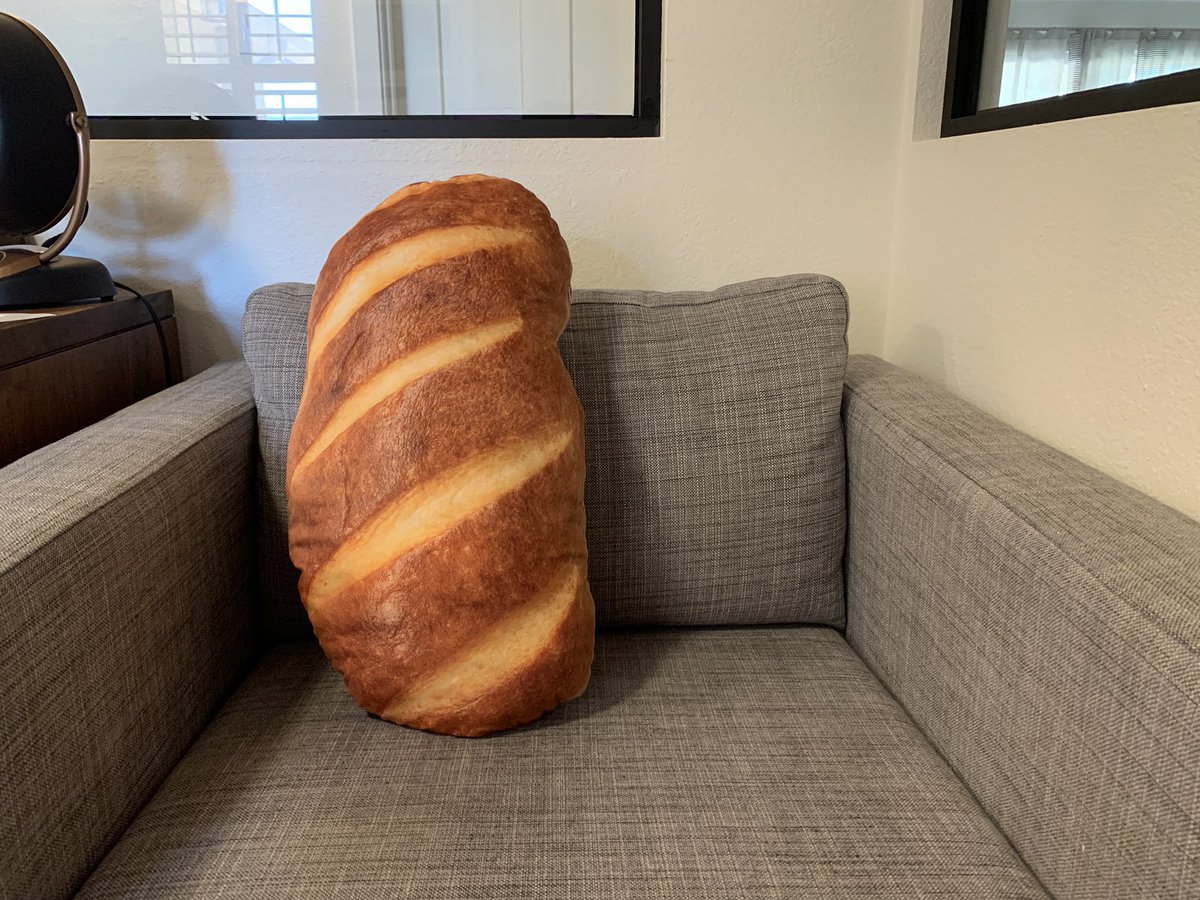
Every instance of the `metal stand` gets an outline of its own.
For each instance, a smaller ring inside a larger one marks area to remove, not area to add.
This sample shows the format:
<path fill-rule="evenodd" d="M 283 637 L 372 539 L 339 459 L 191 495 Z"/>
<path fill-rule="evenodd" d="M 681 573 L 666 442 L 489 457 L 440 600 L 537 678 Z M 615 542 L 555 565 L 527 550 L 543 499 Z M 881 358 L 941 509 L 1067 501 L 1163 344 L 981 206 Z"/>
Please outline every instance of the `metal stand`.
<path fill-rule="evenodd" d="M 53 260 L 0 279 L 0 309 L 19 309 L 46 306 L 70 305 L 112 299 L 116 292 L 110 273 L 104 265 L 94 259 L 60 256 Z"/>
<path fill-rule="evenodd" d="M 79 168 L 70 215 L 66 227 L 50 247 L 43 248 L 24 246 L 0 250 L 0 308 L 18 308 L 34 306 L 65 305 L 101 299 L 111 299 L 116 292 L 110 274 L 104 265 L 94 260 L 72 257 L 59 257 L 62 251 L 76 234 L 85 216 L 90 173 L 89 130 L 87 117 L 81 110 L 69 114 L 68 120 L 76 135 L 79 158 Z"/>

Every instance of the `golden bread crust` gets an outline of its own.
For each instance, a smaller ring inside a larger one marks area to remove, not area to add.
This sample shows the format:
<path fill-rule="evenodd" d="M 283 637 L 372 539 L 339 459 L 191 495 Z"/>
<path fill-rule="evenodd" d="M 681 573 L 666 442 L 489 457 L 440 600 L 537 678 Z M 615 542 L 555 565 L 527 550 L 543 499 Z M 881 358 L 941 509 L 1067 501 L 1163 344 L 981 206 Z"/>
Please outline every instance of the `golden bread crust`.
<path fill-rule="evenodd" d="M 472 176 L 402 189 L 366 216 L 336 244 L 318 280 L 310 312 L 308 373 L 288 455 L 290 555 L 301 571 L 300 591 L 319 641 L 360 705 L 385 719 L 427 730 L 473 737 L 522 724 L 583 692 L 589 678 L 594 636 L 594 610 L 587 582 L 584 532 L 582 411 L 556 345 L 569 313 L 570 260 L 565 244 L 546 208 L 526 188 L 505 179 Z"/>

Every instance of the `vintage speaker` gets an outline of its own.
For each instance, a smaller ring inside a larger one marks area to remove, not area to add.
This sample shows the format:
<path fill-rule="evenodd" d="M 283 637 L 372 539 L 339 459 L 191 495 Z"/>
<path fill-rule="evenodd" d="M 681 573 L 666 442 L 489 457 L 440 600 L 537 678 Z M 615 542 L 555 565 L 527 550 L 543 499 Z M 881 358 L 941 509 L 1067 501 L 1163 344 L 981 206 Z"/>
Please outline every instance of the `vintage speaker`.
<path fill-rule="evenodd" d="M 60 256 L 78 230 L 86 213 L 90 163 L 88 123 L 80 91 L 64 60 L 51 43 L 37 29 L 10 14 L 0 13 L 0 308 L 59 305 L 111 298 L 116 293 L 108 268 L 95 260 Z M 36 237 L 70 214 L 63 231 L 45 247 L 37 243 Z"/>

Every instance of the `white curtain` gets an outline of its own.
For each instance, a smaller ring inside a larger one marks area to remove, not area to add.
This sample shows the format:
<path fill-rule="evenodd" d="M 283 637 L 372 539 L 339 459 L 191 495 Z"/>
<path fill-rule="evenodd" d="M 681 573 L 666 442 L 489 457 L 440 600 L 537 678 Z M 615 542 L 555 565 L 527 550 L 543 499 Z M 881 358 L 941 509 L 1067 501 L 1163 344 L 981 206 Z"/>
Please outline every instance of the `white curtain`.
<path fill-rule="evenodd" d="M 1076 91 L 1129 82 L 1191 69 L 1200 69 L 1200 29 L 1119 29 L 1021 28 L 1009 30 L 1005 51 L 1000 98 L 1001 106 L 1058 96 Z"/>
<path fill-rule="evenodd" d="M 1001 83 L 1000 106 L 1057 96 L 1069 91 L 1068 43 L 1073 32 L 1067 29 L 1014 29 L 1009 32 L 1004 59 L 1004 69 Z"/>
<path fill-rule="evenodd" d="M 1139 31 L 1125 29 L 1097 30 L 1087 33 L 1086 41 L 1087 51 L 1082 62 L 1080 89 L 1088 89 L 1130 82 L 1136 79 L 1139 56 Z"/>
<path fill-rule="evenodd" d="M 1200 68 L 1200 30 L 1162 30 L 1143 33 L 1142 40 L 1144 49 L 1139 53 L 1139 67 L 1138 78 L 1149 77 Z M 1145 66 L 1145 71 L 1140 67 Z"/>

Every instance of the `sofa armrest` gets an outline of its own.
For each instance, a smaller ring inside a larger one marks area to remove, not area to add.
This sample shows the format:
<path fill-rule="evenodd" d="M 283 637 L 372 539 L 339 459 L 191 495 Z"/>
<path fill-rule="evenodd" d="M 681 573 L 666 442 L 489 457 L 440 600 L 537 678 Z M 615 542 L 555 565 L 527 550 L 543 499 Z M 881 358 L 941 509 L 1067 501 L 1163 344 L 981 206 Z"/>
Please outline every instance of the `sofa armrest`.
<path fill-rule="evenodd" d="M 848 368 L 844 398 L 849 484 L 847 564 L 848 636 L 857 650 L 908 710 L 1053 894 L 1063 897 L 1195 897 L 1200 880 L 1200 524 L 992 418 L 946 392 L 875 358 L 854 357 Z"/>
<path fill-rule="evenodd" d="M 61 897 L 73 892 L 116 840 L 249 664 L 254 645 L 249 587 L 252 577 L 252 493 L 254 412 L 247 370 L 241 363 L 219 366 L 0 469 L 0 824 L 0 897 Z"/>

